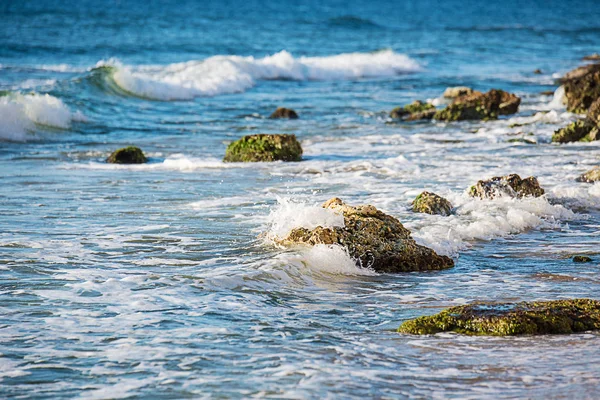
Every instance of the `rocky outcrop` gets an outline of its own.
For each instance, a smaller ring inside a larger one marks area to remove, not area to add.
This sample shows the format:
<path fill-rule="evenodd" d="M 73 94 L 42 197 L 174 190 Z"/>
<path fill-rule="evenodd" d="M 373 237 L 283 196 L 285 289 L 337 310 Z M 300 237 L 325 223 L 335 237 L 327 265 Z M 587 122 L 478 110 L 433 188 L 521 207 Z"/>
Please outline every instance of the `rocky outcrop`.
<path fill-rule="evenodd" d="M 578 263 L 588 263 L 593 261 L 590 257 L 581 255 L 577 255 L 573 257 L 573 262 Z"/>
<path fill-rule="evenodd" d="M 285 108 L 281 107 L 279 107 L 271 114 L 269 118 L 272 119 L 298 119 L 298 114 L 292 109 Z"/>
<path fill-rule="evenodd" d="M 597 127 L 600 127 L 600 97 L 594 101 L 590 106 L 586 115 L 587 120 L 591 123 Z"/>
<path fill-rule="evenodd" d="M 596 53 L 589 55 L 583 57 L 582 60 L 589 61 L 600 61 L 600 54 Z"/>
<path fill-rule="evenodd" d="M 440 215 L 447 216 L 451 214 L 453 206 L 449 201 L 442 197 L 434 193 L 429 192 L 425 191 L 418 195 L 412 203 L 412 211 L 420 213 L 426 213 L 434 215 Z"/>
<path fill-rule="evenodd" d="M 520 104 L 521 99 L 515 95 L 501 90 L 492 89 L 486 93 L 476 92 L 463 96 L 454 99 L 454 101 L 444 109 L 436 112 L 433 118 L 437 120 L 444 121 L 479 120 L 490 120 L 497 119 L 499 115 L 507 115 L 516 113 Z"/>
<path fill-rule="evenodd" d="M 415 271 L 438 270 L 452 267 L 454 264 L 451 258 L 439 255 L 431 249 L 417 244 L 412 238 L 409 230 L 405 228 L 399 220 L 382 212 L 373 206 L 365 205 L 353 207 L 345 204 L 338 198 L 333 198 L 323 204 L 323 207 L 342 214 L 344 218 L 344 227 L 337 227 L 325 228 L 320 226 L 314 229 L 298 228 L 293 229 L 287 237 L 276 242 L 283 245 L 299 245 L 336 244 L 344 247 L 360 266 L 373 268 L 376 272 L 393 273 Z"/>
<path fill-rule="evenodd" d="M 571 112 L 582 114 L 586 113 L 594 101 L 600 97 L 600 64 L 591 64 L 579 67 L 565 75 L 562 79 L 562 84 L 564 88 L 567 101 L 567 110 Z"/>
<path fill-rule="evenodd" d="M 389 114 L 391 118 L 397 119 L 401 119 L 409 121 L 420 120 L 427 119 L 428 120 L 432 119 L 436 111 L 435 107 L 431 104 L 417 100 L 412 103 L 404 106 L 405 107 L 398 107 L 392 110 Z"/>
<path fill-rule="evenodd" d="M 577 181 L 582 182 L 586 182 L 591 183 L 600 181 L 600 167 L 596 167 L 591 170 L 583 174 L 579 177 L 578 176 Z"/>
<path fill-rule="evenodd" d="M 448 99 L 452 99 L 471 94 L 475 91 L 474 90 L 468 87 L 464 86 L 460 86 L 456 87 L 450 87 L 446 88 L 443 94 L 443 97 Z"/>
<path fill-rule="evenodd" d="M 421 317 L 407 321 L 399 327 L 398 332 L 409 334 L 433 334 L 441 332 L 453 332 L 469 335 L 507 336 L 516 335 L 566 334 L 600 329 L 600 301 L 587 299 L 573 299 L 568 300 L 510 303 L 498 304 L 480 303 L 449 308 L 435 315 Z"/>
<path fill-rule="evenodd" d="M 472 186 L 469 191 L 469 195 L 473 197 L 477 197 L 482 199 L 486 198 L 490 199 L 502 195 L 519 198 L 530 196 L 537 197 L 544 195 L 544 189 L 540 187 L 538 180 L 534 177 L 529 177 L 523 180 L 518 174 L 511 174 L 506 176 L 496 177 L 486 180 L 479 180 L 476 185 Z"/>
<path fill-rule="evenodd" d="M 147 159 L 141 149 L 137 147 L 133 146 L 122 148 L 115 151 L 107 158 L 106 162 L 110 163 L 121 164 L 139 164 L 146 163 Z"/>
<path fill-rule="evenodd" d="M 259 134 L 246 136 L 230 144 L 227 148 L 223 162 L 260 162 L 283 161 L 301 161 L 302 157 L 302 148 L 295 135 L 291 134 Z"/>
<path fill-rule="evenodd" d="M 579 120 L 555 131 L 551 140 L 555 143 L 566 143 L 580 141 L 590 141 L 599 139 L 599 128 L 595 126 L 587 120 Z"/>

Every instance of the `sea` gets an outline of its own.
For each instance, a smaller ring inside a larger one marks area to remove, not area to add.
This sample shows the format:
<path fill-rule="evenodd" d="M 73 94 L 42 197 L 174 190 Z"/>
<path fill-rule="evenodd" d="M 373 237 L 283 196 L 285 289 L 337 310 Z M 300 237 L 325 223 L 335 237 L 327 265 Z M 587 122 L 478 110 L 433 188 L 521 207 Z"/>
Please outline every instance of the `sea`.
<path fill-rule="evenodd" d="M 600 142 L 551 144 L 552 132 L 581 117 L 565 111 L 559 78 L 600 48 L 600 4 L 596 1 L 404 1 L 108 0 L 4 0 L 0 2 L 0 398 L 57 399 L 506 399 L 595 399 L 600 388 L 600 334 L 506 337 L 467 336 L 451 333 L 417 336 L 396 333 L 401 322 L 464 303 L 600 298 L 600 183 L 577 183 L 576 177 L 600 164 Z M 400 220 L 418 242 L 454 259 L 455 267 L 443 271 L 384 274 L 357 265 L 342 247 L 283 248 L 274 242 L 296 228 L 334 225 L 338 218 L 319 206 L 334 196 L 352 205 L 370 204 Z M 523 98 L 518 114 L 486 122 L 394 121 L 387 115 L 392 108 L 422 99 L 443 108 L 443 90 L 452 86 L 507 90 Z M 257 132 L 295 134 L 304 149 L 302 162 L 222 163 L 228 143 Z M 513 173 L 537 177 L 546 194 L 540 198 L 473 200 L 466 191 L 479 180 Z M 411 201 L 424 190 L 442 195 L 455 206 L 449 217 L 411 212 Z M 141 148 L 150 160 L 144 165 L 114 165 L 105 161 L 112 151 L 130 144 Z M 297 110 L 298 120 L 272 120 L 269 116 L 279 105 Z M 573 263 L 573 255 L 588 255 L 592 263 Z"/>

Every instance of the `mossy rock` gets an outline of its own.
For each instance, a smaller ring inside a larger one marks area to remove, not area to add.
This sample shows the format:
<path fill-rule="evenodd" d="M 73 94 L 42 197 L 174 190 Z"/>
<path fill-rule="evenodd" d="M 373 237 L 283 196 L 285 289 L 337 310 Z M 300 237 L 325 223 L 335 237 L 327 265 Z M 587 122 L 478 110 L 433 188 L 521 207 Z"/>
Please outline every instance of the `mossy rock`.
<path fill-rule="evenodd" d="M 572 299 L 567 300 L 494 304 L 486 303 L 478 303 L 470 305 L 451 307 L 435 315 L 421 317 L 404 322 L 397 330 L 401 333 L 421 335 L 443 332 L 453 332 L 469 335 L 503 336 L 522 335 L 567 334 L 600 329 L 600 301 L 587 299 Z"/>
<path fill-rule="evenodd" d="M 122 148 L 115 151 L 107 158 L 106 162 L 110 163 L 123 164 L 139 164 L 146 163 L 147 159 L 141 149 L 137 147 L 133 146 Z"/>
<path fill-rule="evenodd" d="M 457 87 L 450 87 L 446 88 L 443 94 L 443 97 L 448 99 L 452 99 L 472 94 L 474 91 L 472 88 L 464 86 L 459 86 Z"/>
<path fill-rule="evenodd" d="M 439 255 L 433 250 L 417 244 L 411 236 L 410 231 L 403 226 L 399 220 L 382 212 L 371 205 L 365 205 L 353 207 L 345 204 L 338 198 L 333 198 L 323 204 L 323 208 L 329 209 L 344 216 L 344 226 L 327 228 L 319 226 L 314 229 L 294 228 L 286 238 L 275 240 L 279 244 L 287 246 L 313 246 L 318 244 L 337 245 L 344 247 L 359 266 L 371 268 L 377 272 L 388 273 L 434 270 L 439 270 L 452 267 L 454 263 L 450 257 Z"/>
<path fill-rule="evenodd" d="M 491 199 L 503 195 L 511 197 L 521 198 L 529 196 L 533 197 L 537 197 L 541 196 L 545 193 L 544 189 L 540 187 L 538 180 L 534 177 L 530 177 L 523 179 L 517 174 L 512 174 L 499 177 L 494 177 L 490 179 L 478 181 L 476 185 L 472 186 L 469 190 L 470 197 L 477 197 L 482 199 L 486 198 Z"/>
<path fill-rule="evenodd" d="M 225 156 L 223 162 L 261 162 L 284 161 L 301 161 L 302 157 L 302 148 L 295 135 L 291 134 L 258 134 L 246 136 L 232 143 L 227 147 Z"/>
<path fill-rule="evenodd" d="M 583 174 L 579 177 L 578 176 L 577 181 L 591 183 L 600 181 L 600 167 L 596 167 L 591 170 Z"/>
<path fill-rule="evenodd" d="M 578 263 L 588 263 L 593 261 L 590 257 L 581 255 L 577 255 L 573 257 L 573 262 Z"/>
<path fill-rule="evenodd" d="M 436 112 L 433 118 L 437 120 L 444 121 L 481 120 L 492 120 L 497 119 L 499 115 L 507 115 L 516 113 L 520 104 L 521 99 L 515 95 L 501 90 L 492 89 L 486 93 L 476 92 L 463 96 L 454 99 L 453 102 L 444 109 Z"/>
<path fill-rule="evenodd" d="M 397 107 L 392 110 L 389 114 L 391 118 L 398 119 L 411 120 L 432 119 L 435 112 L 435 107 L 431 104 L 417 100 L 403 107 Z"/>
<path fill-rule="evenodd" d="M 272 119 L 298 119 L 299 117 L 297 113 L 292 109 L 285 108 L 283 107 L 279 107 L 271 114 L 269 118 Z"/>
<path fill-rule="evenodd" d="M 431 214 L 434 215 L 438 215 L 447 216 L 451 214 L 453 206 L 449 201 L 442 197 L 434 193 L 424 191 L 416 197 L 412 204 L 412 209 L 414 212 Z"/>
<path fill-rule="evenodd" d="M 586 120 L 578 120 L 562 128 L 555 131 L 552 137 L 552 142 L 557 143 L 565 143 L 581 141 L 587 141 L 596 140 L 598 133 L 598 128 L 588 121 Z"/>
<path fill-rule="evenodd" d="M 567 100 L 567 110 L 574 113 L 582 114 L 586 113 L 594 101 L 600 97 L 600 64 L 591 64 L 576 68 L 565 75 L 561 80 L 565 90 L 565 96 Z"/>

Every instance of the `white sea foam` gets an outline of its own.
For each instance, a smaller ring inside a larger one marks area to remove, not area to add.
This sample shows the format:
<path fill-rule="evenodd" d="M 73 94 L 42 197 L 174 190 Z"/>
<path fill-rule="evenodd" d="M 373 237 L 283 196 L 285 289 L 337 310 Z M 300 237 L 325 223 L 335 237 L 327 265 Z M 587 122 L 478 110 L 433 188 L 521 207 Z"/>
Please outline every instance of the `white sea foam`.
<path fill-rule="evenodd" d="M 346 249 L 338 245 L 325 245 L 321 244 L 306 248 L 299 249 L 298 253 L 286 256 L 286 261 L 298 267 L 304 266 L 313 271 L 335 274 L 346 275 L 377 275 L 377 273 L 368 268 L 363 268 L 357 265 L 355 261 L 351 258 Z"/>
<path fill-rule="evenodd" d="M 214 56 L 201 61 L 192 61 L 164 66 L 150 66 L 134 67 L 124 65 L 114 60 L 98 63 L 97 67 L 107 65 L 116 67 L 113 78 L 118 85 L 125 90 L 139 96 L 160 100 L 183 100 L 203 96 L 214 96 L 224 94 L 242 92 L 256 85 L 259 80 L 336 80 L 373 77 L 393 76 L 398 74 L 418 71 L 420 68 L 417 62 L 405 55 L 388 50 L 370 53 L 350 53 L 320 57 L 293 57 L 289 52 L 284 51 L 262 58 L 234 56 Z"/>
<path fill-rule="evenodd" d="M 22 141 L 27 139 L 27 134 L 35 130 L 35 124 L 44 125 L 68 130 L 73 120 L 84 120 L 85 118 L 80 112 L 72 113 L 66 105 L 59 99 L 47 94 L 43 95 L 35 93 L 31 94 L 23 95 L 15 93 L 7 96 L 0 97 L 0 140 L 7 140 Z"/>
<path fill-rule="evenodd" d="M 565 91 L 563 86 L 559 86 L 555 91 L 553 97 L 551 101 L 548 105 L 549 108 L 554 109 L 564 109 L 565 107 L 565 102 L 566 100 L 565 95 Z"/>

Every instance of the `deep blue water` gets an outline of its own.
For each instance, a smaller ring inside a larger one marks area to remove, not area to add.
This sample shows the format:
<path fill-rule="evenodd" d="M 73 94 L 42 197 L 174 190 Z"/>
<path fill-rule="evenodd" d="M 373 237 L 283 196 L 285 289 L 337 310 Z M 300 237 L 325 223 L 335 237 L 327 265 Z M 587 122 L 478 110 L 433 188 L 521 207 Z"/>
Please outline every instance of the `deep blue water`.
<path fill-rule="evenodd" d="M 548 300 L 577 297 L 600 298 L 600 184 L 575 183 L 575 177 L 600 163 L 599 143 L 551 145 L 552 131 L 577 118 L 562 107 L 559 97 L 541 93 L 558 89 L 557 77 L 582 63 L 582 56 L 600 51 L 600 9 L 597 2 L 387 2 L 189 2 L 1 1 L 0 7 L 0 398 L 595 398 L 600 380 L 600 336 L 596 333 L 549 337 L 493 338 L 444 335 L 413 337 L 395 333 L 400 322 L 454 305 L 480 301 Z M 457 266 L 441 272 L 388 275 L 361 270 L 335 249 L 280 249 L 268 239 L 294 225 L 313 223 L 318 204 L 336 195 L 350 204 L 372 204 L 403 221 L 418 241 L 454 258 Z M 394 123 L 386 116 L 391 108 L 419 99 L 439 102 L 444 88 L 460 84 L 483 90 L 502 88 L 523 97 L 519 114 L 492 122 Z M 296 133 L 305 151 L 302 163 L 222 164 L 226 144 L 244 135 L 258 133 Z M 548 195 L 538 199 L 478 201 L 467 197 L 464 190 L 480 179 L 510 173 L 537 177 Z M 435 191 L 453 201 L 457 212 L 451 217 L 412 214 L 409 202 L 423 190 Z M 139 145 L 151 161 L 141 166 L 109 166 L 103 161 L 114 149 L 131 144 Z M 294 122 L 266 119 L 277 105 L 295 108 L 302 118 Z M 595 262 L 574 265 L 572 254 L 589 254 Z M 508 142 L 517 137 L 534 143 Z"/>

